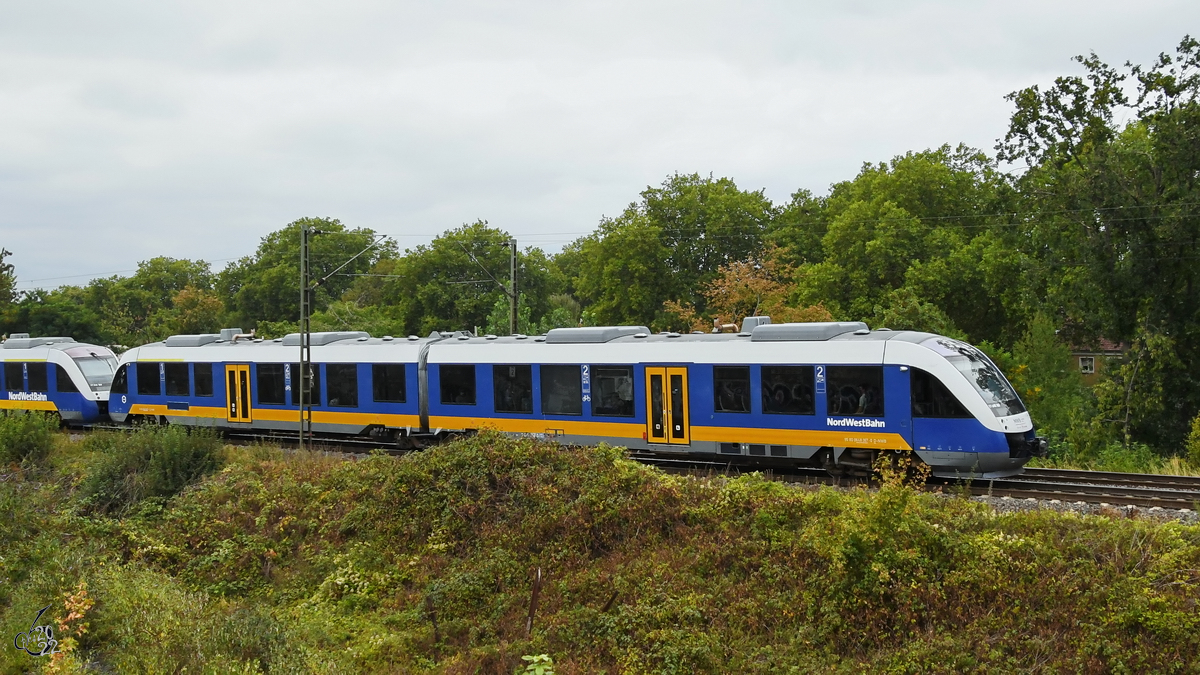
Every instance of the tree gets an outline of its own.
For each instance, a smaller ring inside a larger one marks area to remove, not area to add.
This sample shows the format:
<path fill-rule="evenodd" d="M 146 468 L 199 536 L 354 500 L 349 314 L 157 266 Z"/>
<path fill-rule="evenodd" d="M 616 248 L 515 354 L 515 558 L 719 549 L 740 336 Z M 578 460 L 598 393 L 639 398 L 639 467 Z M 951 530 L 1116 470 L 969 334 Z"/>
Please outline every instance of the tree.
<path fill-rule="evenodd" d="M 34 336 L 68 336 L 82 342 L 106 344 L 106 337 L 99 317 L 70 293 L 57 291 L 51 292 L 38 289 L 23 294 L 21 300 L 0 310 L 0 332 L 7 334 L 15 332 L 26 332 Z"/>
<path fill-rule="evenodd" d="M 341 298 L 354 284 L 354 275 L 368 273 L 377 262 L 395 256 L 395 244 L 390 239 L 380 242 L 358 258 L 353 257 L 376 242 L 375 231 L 365 228 L 349 229 L 336 218 L 302 218 L 264 237 L 253 256 L 247 256 L 230 265 L 217 276 L 216 286 L 230 313 L 230 318 L 245 328 L 256 326 L 259 321 L 299 321 L 299 277 L 300 229 L 304 227 L 320 230 L 321 234 L 310 238 L 310 270 L 314 281 L 322 279 L 346 263 L 344 268 L 329 278 L 315 290 L 313 304 L 314 310 L 320 311 Z"/>
<path fill-rule="evenodd" d="M 797 308 L 788 304 L 790 289 L 786 281 L 793 275 L 793 268 L 780 260 L 781 250 L 769 244 L 760 256 L 753 259 L 730 263 L 719 268 L 717 277 L 708 283 L 702 293 L 706 301 L 707 313 L 702 315 L 689 303 L 668 301 L 665 305 L 666 312 L 677 319 L 671 327 L 678 330 L 706 330 L 716 324 L 740 323 L 745 316 L 770 316 L 775 323 L 815 321 L 829 321 L 833 318 L 822 305 Z"/>
<path fill-rule="evenodd" d="M 1090 411 L 1090 398 L 1079 370 L 1073 366 L 1070 349 L 1059 337 L 1056 323 L 1049 315 L 1039 314 L 1032 319 L 1025 333 L 1014 347 L 1012 355 L 1015 365 L 1009 372 L 1009 378 L 1029 410 L 1040 434 L 1055 439 L 1061 439 L 1074 427 L 1085 421 Z"/>
<path fill-rule="evenodd" d="M 103 330 L 108 341 L 131 346 L 159 340 L 181 330 L 175 324 L 182 315 L 175 308 L 176 299 L 181 297 L 187 303 L 199 303 L 211 311 L 214 300 L 219 306 L 220 300 L 212 292 L 214 278 L 206 261 L 157 257 L 140 263 L 137 271 L 129 277 L 112 277 L 94 280 L 79 292 L 82 303 L 102 318 Z M 198 321 L 210 330 L 215 329 L 219 312 L 200 321 L 200 306 L 191 306 L 187 311 L 191 315 L 183 321 L 196 326 Z M 64 288 L 59 291 L 75 293 Z"/>
<path fill-rule="evenodd" d="M 641 193 L 641 202 L 630 204 L 619 217 L 603 220 L 596 232 L 580 240 L 565 253 L 576 274 L 572 283 L 589 319 L 600 323 L 657 325 L 669 320 L 662 308 L 665 301 L 686 301 L 704 311 L 703 285 L 715 278 L 722 265 L 746 259 L 758 253 L 776 210 L 761 191 L 742 191 L 730 179 L 674 174 L 658 188 L 648 188 Z"/>
<path fill-rule="evenodd" d="M 509 279 L 510 253 L 506 245 L 511 239 L 510 235 L 481 221 L 443 233 L 429 244 L 409 249 L 403 258 L 382 260 L 371 272 L 382 276 L 365 278 L 347 294 L 363 305 L 387 306 L 408 333 L 425 335 L 434 330 L 470 330 L 488 325 L 488 316 L 499 300 L 507 303 L 506 289 Z M 537 248 L 528 248 L 517 253 L 518 291 L 534 322 L 547 312 L 549 296 L 555 292 L 549 259 Z"/>
<path fill-rule="evenodd" d="M 579 276 L 573 281 L 576 291 L 584 306 L 585 323 L 604 325 L 650 325 L 659 320 L 664 301 L 681 295 L 677 278 L 671 274 L 668 265 L 669 252 L 661 237 L 661 228 L 640 216 L 627 216 L 619 220 L 609 220 L 602 223 L 599 231 L 579 242 L 580 258 Z"/>
<path fill-rule="evenodd" d="M 0 247 L 0 309 L 14 302 L 18 299 L 18 294 L 16 290 L 16 282 L 17 280 L 14 266 L 10 263 L 5 262 L 5 258 L 13 254 L 6 249 Z"/>
<path fill-rule="evenodd" d="M 1188 431 L 1187 421 L 1200 409 L 1200 270 L 1200 223 L 1194 206 L 1200 199 L 1200 42 L 1185 36 L 1173 54 L 1162 54 L 1150 68 L 1128 64 L 1122 69 L 1111 68 L 1094 54 L 1074 59 L 1084 68 L 1084 75 L 1058 78 L 1045 92 L 1033 86 L 1009 95 L 1016 107 L 1007 135 L 997 146 L 1001 160 L 1023 160 L 1029 168 L 1016 182 L 1020 194 L 1017 242 L 1031 261 L 1026 276 L 1040 310 L 1055 317 L 1071 344 L 1089 344 L 1101 338 L 1147 345 L 1146 326 L 1155 326 L 1153 334 L 1169 336 L 1181 367 L 1162 373 L 1164 389 L 1173 393 L 1158 411 L 1122 405 L 1126 441 L 1148 440 L 1162 447 L 1179 447 Z M 1158 400 L 1152 395 L 1137 400 L 1138 405 Z"/>
<path fill-rule="evenodd" d="M 1000 337 L 1011 318 L 1012 278 L 1008 277 L 1016 263 L 1002 254 L 1012 246 L 1000 232 L 1006 228 L 1005 202 L 1011 197 L 993 163 L 981 152 L 965 147 L 944 146 L 935 150 L 902 155 L 887 163 L 865 165 L 855 179 L 834 185 L 818 219 L 812 199 L 799 199 L 812 211 L 803 230 L 811 233 L 824 226 L 819 249 L 824 257 L 793 253 L 794 259 L 804 258 L 796 272 L 796 300 L 801 304 L 824 303 L 838 318 L 868 320 L 902 297 L 910 309 L 928 306 L 944 316 L 950 324 L 966 328 L 969 336 L 976 341 Z M 902 296 L 892 296 L 900 288 L 908 289 Z"/>

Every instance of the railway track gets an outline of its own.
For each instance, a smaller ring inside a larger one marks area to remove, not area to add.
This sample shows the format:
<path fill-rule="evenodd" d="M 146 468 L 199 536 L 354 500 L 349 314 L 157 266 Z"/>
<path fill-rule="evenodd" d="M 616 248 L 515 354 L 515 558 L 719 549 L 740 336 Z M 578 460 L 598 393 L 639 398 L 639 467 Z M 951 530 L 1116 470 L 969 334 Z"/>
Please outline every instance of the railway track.
<path fill-rule="evenodd" d="M 1025 474 L 1003 479 L 971 482 L 971 494 L 1018 498 L 1107 504 L 1119 506 L 1157 507 L 1184 510 L 1196 510 L 1200 501 L 1200 478 L 1194 477 L 1145 474 L 1130 474 L 1074 470 L 1028 469 Z"/>
<path fill-rule="evenodd" d="M 930 479 L 928 485 L 933 488 L 964 487 L 973 496 L 1008 497 L 1012 498 L 1185 510 L 1200 510 L 1200 477 L 1035 468 L 1029 468 L 1021 475 L 1001 479 L 983 480 Z M 640 452 L 631 452 L 631 459 L 674 473 L 697 475 L 737 475 L 760 471 L 775 480 L 794 483 L 852 486 L 870 482 L 864 479 L 832 477 L 822 469 L 790 466 L 776 462 L 752 463 Z M 318 439 L 317 446 L 348 453 L 362 453 L 378 449 L 394 454 L 409 452 L 386 448 L 384 441 L 368 439 Z M 296 435 L 240 433 L 234 432 L 226 437 L 237 443 L 271 443 L 291 446 L 297 443 Z"/>

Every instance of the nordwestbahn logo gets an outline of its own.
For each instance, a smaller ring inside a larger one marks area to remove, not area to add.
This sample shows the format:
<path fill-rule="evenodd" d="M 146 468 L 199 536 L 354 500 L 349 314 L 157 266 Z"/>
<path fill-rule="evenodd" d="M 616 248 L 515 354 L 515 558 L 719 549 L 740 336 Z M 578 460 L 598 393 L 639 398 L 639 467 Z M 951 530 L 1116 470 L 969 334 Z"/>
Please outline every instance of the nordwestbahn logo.
<path fill-rule="evenodd" d="M 48 401 L 47 395 L 45 393 L 37 392 L 8 392 L 8 400 L 25 401 L 37 401 L 44 402 Z"/>
<path fill-rule="evenodd" d="M 877 428 L 885 428 L 887 423 L 883 420 L 864 418 L 827 418 L 827 425 L 833 427 Z"/>

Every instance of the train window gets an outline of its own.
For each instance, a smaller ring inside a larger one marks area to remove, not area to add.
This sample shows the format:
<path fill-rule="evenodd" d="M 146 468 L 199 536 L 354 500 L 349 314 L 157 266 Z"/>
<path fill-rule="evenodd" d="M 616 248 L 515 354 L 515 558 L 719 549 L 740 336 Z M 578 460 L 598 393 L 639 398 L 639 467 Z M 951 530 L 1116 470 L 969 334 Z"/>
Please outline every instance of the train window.
<path fill-rule="evenodd" d="M 28 391 L 44 393 L 48 391 L 48 381 L 47 364 L 44 362 L 34 363 L 27 363 L 28 367 L 27 375 L 28 381 Z"/>
<path fill-rule="evenodd" d="M 912 413 L 913 417 L 936 418 L 966 418 L 971 416 L 957 399 L 936 376 L 914 367 L 911 371 L 911 383 Z"/>
<path fill-rule="evenodd" d="M 338 407 L 358 407 L 358 389 L 357 364 L 326 364 L 326 370 L 328 405 Z"/>
<path fill-rule="evenodd" d="M 493 369 L 494 397 L 494 408 L 496 412 L 525 413 L 533 413 L 532 398 L 532 368 L 528 365 L 495 365 Z"/>
<path fill-rule="evenodd" d="M 581 367 L 577 365 L 545 365 L 540 367 L 542 414 L 569 415 L 582 415 Z"/>
<path fill-rule="evenodd" d="M 110 394 L 128 394 L 128 376 L 127 372 L 128 366 L 126 363 L 117 368 L 116 372 L 113 379 L 110 390 Z"/>
<path fill-rule="evenodd" d="M 162 392 L 159 375 L 159 368 L 160 364 L 156 362 L 138 362 L 136 365 L 137 385 L 138 395 L 161 395 Z"/>
<path fill-rule="evenodd" d="M 7 391 L 17 392 L 24 391 L 24 371 L 22 362 L 6 362 L 4 366 L 4 377 Z"/>
<path fill-rule="evenodd" d="M 404 364 L 373 364 L 372 371 L 373 401 L 384 402 L 405 403 L 406 399 L 406 389 L 405 368 Z"/>
<path fill-rule="evenodd" d="M 284 364 L 259 363 L 255 367 L 256 371 L 258 404 L 284 405 L 286 401 L 286 390 L 284 372 Z"/>
<path fill-rule="evenodd" d="M 444 364 L 439 367 L 439 378 L 441 393 L 441 400 L 442 404 L 459 405 L 476 405 L 476 374 L 474 365 L 454 365 Z"/>
<path fill-rule="evenodd" d="M 184 363 L 166 363 L 164 366 L 166 386 L 166 394 L 169 396 L 180 396 L 187 397 L 190 393 L 190 384 L 189 379 L 188 364 Z"/>
<path fill-rule="evenodd" d="M 814 371 L 813 366 L 762 366 L 762 392 L 763 412 L 769 414 L 811 415 L 816 413 L 813 393 Z"/>
<path fill-rule="evenodd" d="M 716 412 L 723 412 L 750 413 L 750 370 L 748 366 L 713 366 L 713 376 L 714 408 Z"/>
<path fill-rule="evenodd" d="M 634 383 L 632 366 L 596 366 L 591 367 L 592 379 L 592 414 L 598 416 L 634 417 Z"/>
<path fill-rule="evenodd" d="M 213 396 L 213 386 L 212 363 L 195 363 L 193 366 L 195 397 L 209 397 Z M 116 385 L 114 380 L 114 392 Z"/>
<path fill-rule="evenodd" d="M 320 406 L 321 402 L 321 382 L 319 365 L 310 363 L 310 369 L 303 378 L 308 392 L 305 397 L 306 405 Z M 300 384 L 297 374 L 302 372 L 300 363 L 292 363 L 291 367 L 292 381 L 291 405 L 299 407 L 300 391 Z"/>
<path fill-rule="evenodd" d="M 882 416 L 884 412 L 883 387 L 883 369 L 879 366 L 828 366 L 828 414 L 833 415 Z"/>
<path fill-rule="evenodd" d="M 70 377 L 64 366 L 56 364 L 55 370 L 56 374 L 56 388 L 59 393 L 79 393 L 79 391 Z"/>

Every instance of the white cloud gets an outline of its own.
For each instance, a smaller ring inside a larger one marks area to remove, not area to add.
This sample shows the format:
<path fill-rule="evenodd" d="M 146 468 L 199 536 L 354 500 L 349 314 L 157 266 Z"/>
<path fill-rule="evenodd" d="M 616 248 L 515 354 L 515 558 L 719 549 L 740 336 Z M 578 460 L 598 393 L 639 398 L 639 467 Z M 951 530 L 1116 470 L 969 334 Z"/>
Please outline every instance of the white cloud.
<path fill-rule="evenodd" d="M 901 152 L 961 142 L 989 149 L 1006 128 L 1008 91 L 1074 71 L 1068 57 L 1092 50 L 1111 63 L 1144 62 L 1175 45 L 1200 12 L 1193 4 L 1092 2 L 622 3 L 206 3 L 183 7 L 151 2 L 71 3 L 38 2 L 0 7 L 0 244 L 12 250 L 23 287 L 87 281 L 57 277 L 123 271 L 154 255 L 221 260 L 251 253 L 260 237 L 302 215 L 331 216 L 396 236 L 404 247 L 478 217 L 551 250 L 587 231 L 673 171 L 714 173 L 783 201 L 798 187 L 824 192 L 832 182 L 852 177 L 863 161 L 881 161 Z"/>

